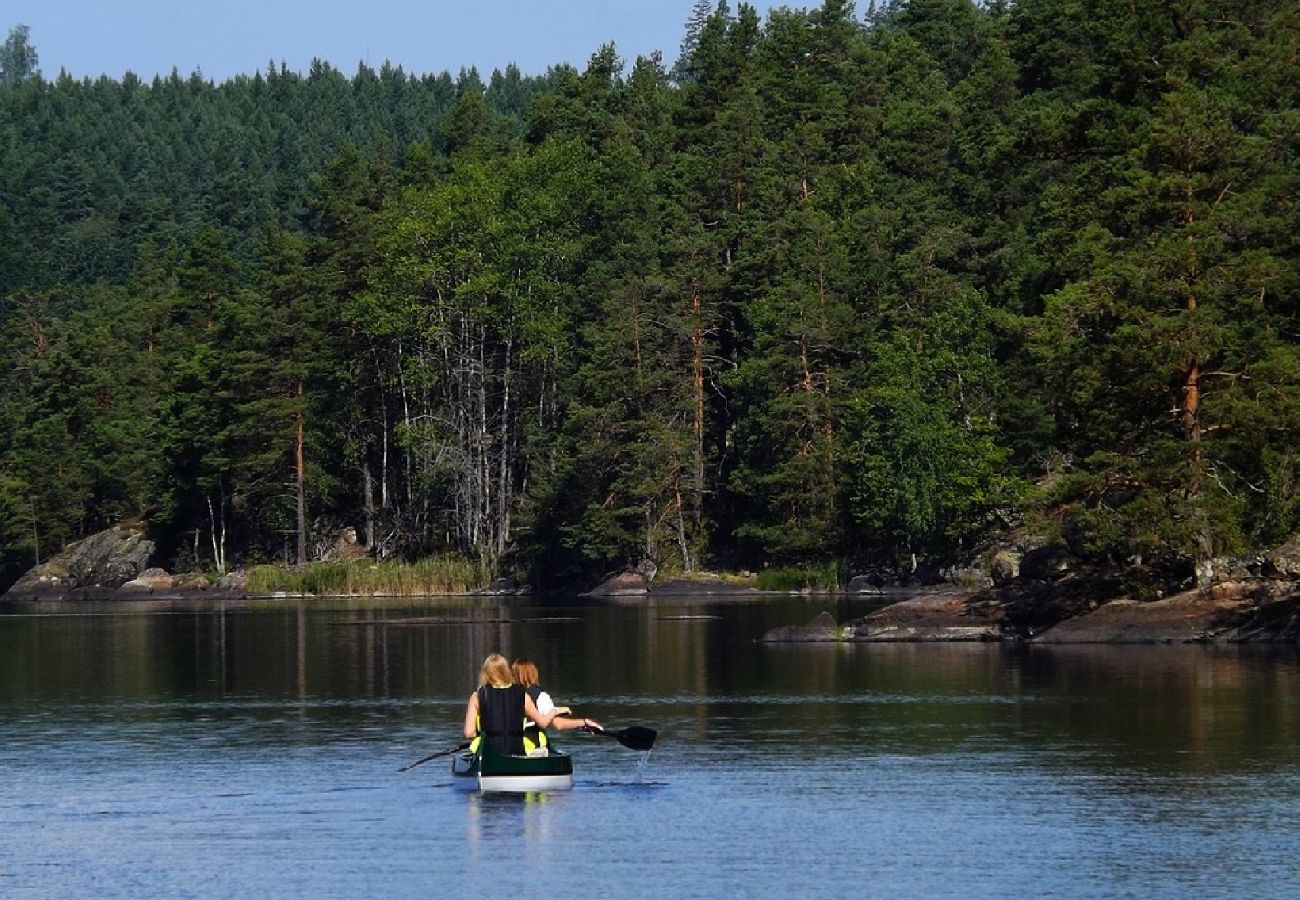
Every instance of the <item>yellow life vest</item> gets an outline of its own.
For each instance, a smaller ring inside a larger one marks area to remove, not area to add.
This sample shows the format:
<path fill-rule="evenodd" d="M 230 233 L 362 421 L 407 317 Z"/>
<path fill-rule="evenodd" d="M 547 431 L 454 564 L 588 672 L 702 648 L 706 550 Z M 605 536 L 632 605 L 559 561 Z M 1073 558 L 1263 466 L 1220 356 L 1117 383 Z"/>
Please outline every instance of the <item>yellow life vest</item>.
<path fill-rule="evenodd" d="M 540 749 L 545 749 L 549 747 L 548 739 L 544 730 L 529 720 L 525 720 L 523 742 L 525 754 L 530 754 Z"/>

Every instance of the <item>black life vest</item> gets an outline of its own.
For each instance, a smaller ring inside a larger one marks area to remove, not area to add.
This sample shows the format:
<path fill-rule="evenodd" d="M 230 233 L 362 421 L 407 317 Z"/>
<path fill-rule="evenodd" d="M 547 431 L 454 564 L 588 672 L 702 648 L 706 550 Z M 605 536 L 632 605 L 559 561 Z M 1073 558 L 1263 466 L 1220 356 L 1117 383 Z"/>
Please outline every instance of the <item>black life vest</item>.
<path fill-rule="evenodd" d="M 479 703 L 479 733 L 486 735 L 498 751 L 512 755 L 523 755 L 524 688 L 518 685 L 499 687 L 484 685 L 478 689 Z"/>

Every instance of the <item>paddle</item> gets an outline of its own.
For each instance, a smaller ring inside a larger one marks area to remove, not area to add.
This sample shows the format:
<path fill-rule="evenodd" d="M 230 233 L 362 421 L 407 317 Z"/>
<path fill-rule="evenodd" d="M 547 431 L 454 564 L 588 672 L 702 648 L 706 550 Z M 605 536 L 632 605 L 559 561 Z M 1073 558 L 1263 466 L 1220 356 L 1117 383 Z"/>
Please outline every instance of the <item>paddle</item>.
<path fill-rule="evenodd" d="M 432 754 L 413 763 L 398 769 L 397 772 L 404 772 L 426 762 L 470 748 L 470 742 L 467 741 L 455 747 L 447 750 Z"/>
<path fill-rule="evenodd" d="M 658 734 L 654 729 L 638 726 L 631 726 L 618 731 L 610 731 L 594 726 L 585 726 L 583 730 L 589 733 L 614 738 L 625 747 L 638 751 L 647 751 L 651 750 Z"/>

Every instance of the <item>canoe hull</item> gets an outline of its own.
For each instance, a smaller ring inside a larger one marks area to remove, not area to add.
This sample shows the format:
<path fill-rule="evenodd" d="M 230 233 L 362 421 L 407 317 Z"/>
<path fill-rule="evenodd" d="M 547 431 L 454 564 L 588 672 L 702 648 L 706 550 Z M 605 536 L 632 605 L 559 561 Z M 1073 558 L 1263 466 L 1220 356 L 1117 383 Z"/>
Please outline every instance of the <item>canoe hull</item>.
<path fill-rule="evenodd" d="M 571 773 L 551 775 L 511 775 L 489 776 L 479 775 L 478 781 L 480 792 L 532 792 L 566 790 L 571 789 L 573 781 Z"/>
<path fill-rule="evenodd" d="M 467 786 L 476 786 L 481 792 L 529 792 L 567 790 L 573 785 L 572 760 L 569 755 L 552 747 L 549 755 L 526 757 L 508 755 L 497 752 L 485 743 L 478 754 L 461 754 L 453 757 L 452 770 L 458 781 Z"/>

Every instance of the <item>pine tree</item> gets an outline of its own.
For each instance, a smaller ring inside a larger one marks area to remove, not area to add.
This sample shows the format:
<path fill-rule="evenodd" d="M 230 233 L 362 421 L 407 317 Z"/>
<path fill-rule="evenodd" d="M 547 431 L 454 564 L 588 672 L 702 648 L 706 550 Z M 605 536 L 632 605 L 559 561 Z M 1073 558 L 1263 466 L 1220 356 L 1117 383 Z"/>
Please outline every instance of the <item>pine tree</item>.
<path fill-rule="evenodd" d="M 695 0 L 692 10 L 686 21 L 677 59 L 672 70 L 674 80 L 681 84 L 692 78 L 693 58 L 699 46 L 702 35 L 710 19 L 717 13 L 726 17 L 726 2 L 723 0 L 715 6 L 714 0 Z"/>
<path fill-rule="evenodd" d="M 1063 258 L 1079 273 L 1048 299 L 1036 346 L 1041 367 L 1050 374 L 1062 444 L 1074 455 L 1056 496 L 1072 512 L 1077 542 L 1087 550 L 1125 560 L 1177 554 L 1193 561 L 1201 585 L 1211 579 L 1215 559 L 1264 540 L 1280 540 L 1294 527 L 1295 493 L 1291 478 L 1297 394 L 1292 346 L 1284 337 L 1294 320 L 1283 287 L 1293 282 L 1294 212 L 1273 200 L 1289 191 L 1295 176 L 1284 161 L 1291 150 L 1278 125 L 1297 98 L 1265 68 L 1286 55 L 1280 47 L 1295 36 L 1295 23 L 1275 16 L 1224 18 L 1217 8 L 1199 4 L 1167 13 L 1145 30 L 1149 83 L 1140 86 L 1126 148 L 1110 156 L 1113 184 L 1095 200 L 1099 216 L 1081 230 Z"/>

